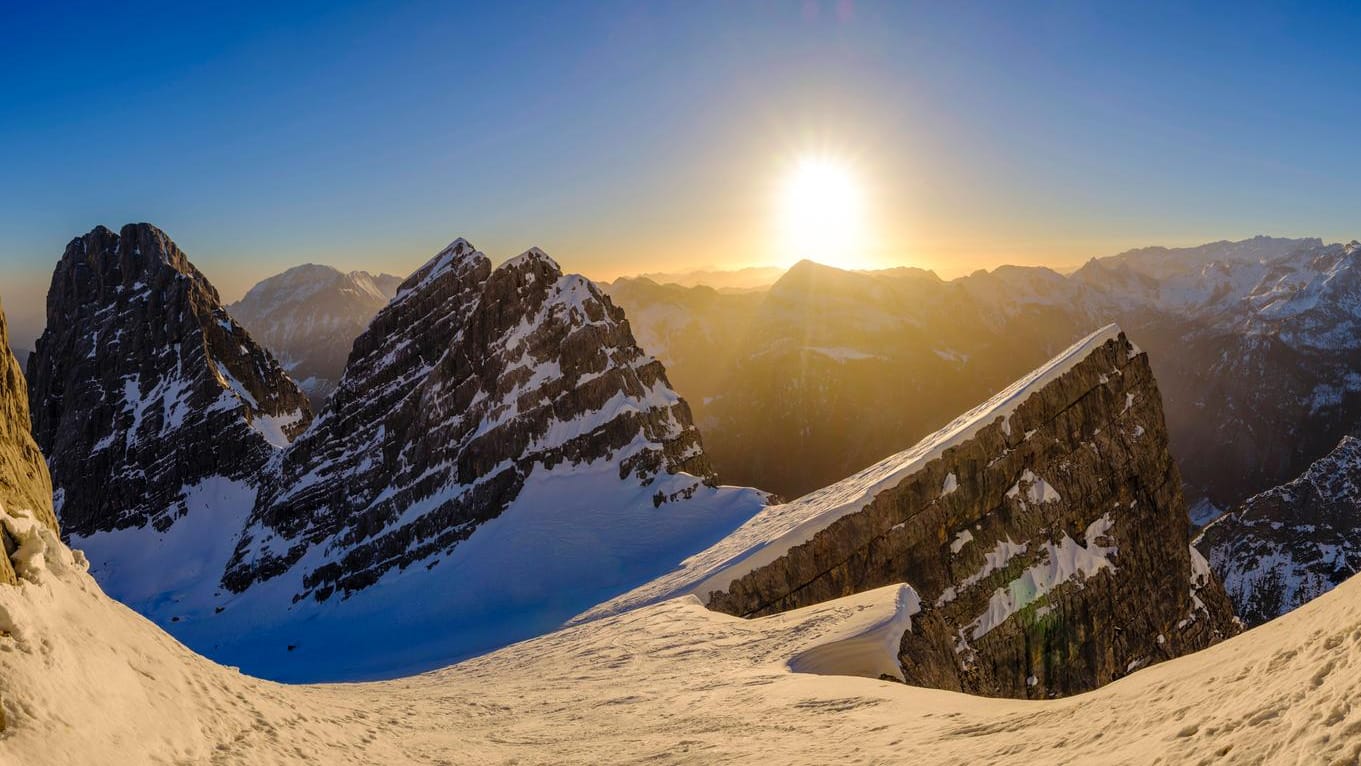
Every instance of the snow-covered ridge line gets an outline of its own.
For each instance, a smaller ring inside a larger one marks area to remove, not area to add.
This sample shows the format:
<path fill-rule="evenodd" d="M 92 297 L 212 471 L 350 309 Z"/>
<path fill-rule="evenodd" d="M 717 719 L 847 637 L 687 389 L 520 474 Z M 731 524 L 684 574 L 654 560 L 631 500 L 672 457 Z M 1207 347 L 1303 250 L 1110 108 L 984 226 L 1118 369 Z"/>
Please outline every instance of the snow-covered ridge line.
<path fill-rule="evenodd" d="M 897 655 L 903 635 L 910 630 L 912 617 L 921 611 L 920 597 L 910 585 L 901 584 L 882 587 L 834 601 L 832 605 L 840 607 L 860 606 L 861 610 L 828 635 L 820 637 L 817 643 L 793 656 L 786 665 L 792 672 L 822 675 L 844 675 L 877 679 L 887 676 L 906 681 Z M 795 620 L 817 611 L 820 604 L 789 613 L 788 619 Z"/>
<path fill-rule="evenodd" d="M 984 403 L 966 413 L 912 447 L 887 458 L 846 479 L 785 504 L 767 508 L 720 543 L 686 560 L 678 570 L 645 586 L 599 606 L 578 617 L 574 622 L 587 621 L 682 594 L 694 594 L 707 602 L 711 594 L 726 591 L 734 581 L 781 558 L 788 550 L 807 542 L 838 519 L 867 507 L 879 493 L 894 487 L 951 448 L 973 439 L 985 427 L 1009 416 L 1033 394 L 1066 374 L 1096 349 L 1119 338 L 1122 330 L 1112 323 L 1088 335 Z"/>

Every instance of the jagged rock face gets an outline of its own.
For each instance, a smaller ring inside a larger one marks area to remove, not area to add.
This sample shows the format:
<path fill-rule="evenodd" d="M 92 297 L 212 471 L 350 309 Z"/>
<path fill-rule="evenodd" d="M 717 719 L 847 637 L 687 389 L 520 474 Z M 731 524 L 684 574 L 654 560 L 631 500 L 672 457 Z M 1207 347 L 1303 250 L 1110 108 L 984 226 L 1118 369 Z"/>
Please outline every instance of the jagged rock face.
<path fill-rule="evenodd" d="M 1195 543 L 1223 584 L 1241 619 L 1251 627 L 1275 618 L 1328 591 L 1354 575 L 1361 560 L 1361 439 L 1347 436 L 1330 452 L 1296 479 L 1250 498 L 1241 506 L 1206 527 Z"/>
<path fill-rule="evenodd" d="M 52 504 L 52 487 L 46 464 L 31 435 L 27 388 L 20 366 L 9 350 L 8 330 L 3 310 L 0 307 L 0 513 L 13 513 L 19 510 L 31 511 L 34 518 L 56 533 L 58 527 Z M 8 555 L 0 555 L 0 583 L 16 584 L 17 580 Z M 0 529 L 0 552 L 8 553 L 11 549 L 10 542 Z"/>
<path fill-rule="evenodd" d="M 297 267 L 262 281 L 251 289 L 242 300 L 227 307 L 231 315 L 245 327 L 257 341 L 268 348 L 309 397 L 314 409 L 319 411 L 341 377 L 355 339 L 366 330 L 371 320 L 392 298 L 403 279 L 387 274 L 374 275 L 361 271 L 345 273 L 328 266 L 310 264 Z"/>
<path fill-rule="evenodd" d="M 649 485 L 659 473 L 685 472 L 697 476 L 692 486 L 653 497 L 656 505 L 690 496 L 711 474 L 686 405 L 670 388 L 660 363 L 638 350 L 622 312 L 587 279 L 562 273 L 548 256 L 535 249 L 493 270 L 487 258 L 459 239 L 409 278 L 355 344 L 344 378 L 314 426 L 286 452 L 276 480 L 262 493 L 223 583 L 237 592 L 289 569 L 310 553 L 297 598 L 325 599 L 365 588 L 391 570 L 447 552 L 508 507 L 533 472 L 608 460 L 617 463 L 617 480 Z"/>
<path fill-rule="evenodd" d="M 907 582 L 921 595 L 922 609 L 901 642 L 900 659 L 908 683 L 993 696 L 1038 697 L 1072 694 L 1094 688 L 1147 664 L 1197 650 L 1237 630 L 1227 597 L 1189 541 L 1179 473 L 1169 453 L 1159 393 L 1146 358 L 1120 334 L 1105 341 L 1069 370 L 1026 396 L 1007 417 L 1000 417 L 876 495 L 862 509 L 842 516 L 804 542 L 707 596 L 711 608 L 747 617 L 777 613 L 898 582 Z"/>
<path fill-rule="evenodd" d="M 70 242 L 54 273 L 48 297 L 47 327 L 29 361 L 29 399 L 33 408 L 33 432 L 49 463 L 64 534 L 78 536 L 131 527 L 169 528 L 185 511 L 185 492 L 212 476 L 254 480 L 275 451 L 308 425 L 311 415 L 306 399 L 275 362 L 222 307 L 215 289 L 165 233 L 148 224 L 129 224 L 117 235 L 102 226 Z"/>

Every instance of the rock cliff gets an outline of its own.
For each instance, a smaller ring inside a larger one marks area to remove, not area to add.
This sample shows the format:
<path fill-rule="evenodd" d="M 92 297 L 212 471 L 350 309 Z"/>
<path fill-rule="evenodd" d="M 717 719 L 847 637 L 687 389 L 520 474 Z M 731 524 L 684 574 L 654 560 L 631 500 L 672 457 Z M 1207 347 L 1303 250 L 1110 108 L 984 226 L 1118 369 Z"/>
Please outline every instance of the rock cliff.
<path fill-rule="evenodd" d="M 1239 630 L 1228 600 L 1202 557 L 1191 548 L 1179 475 L 1168 450 L 1159 394 L 1146 357 L 1113 326 L 1093 334 L 987 402 L 919 444 L 832 486 L 766 511 L 721 544 L 689 560 L 685 568 L 599 611 L 689 591 L 714 609 L 746 617 L 771 615 L 895 583 L 908 583 L 920 597 L 920 607 L 900 645 L 899 660 L 908 683 L 993 696 L 1048 697 L 1088 691 L 1147 664 L 1195 651 Z"/>

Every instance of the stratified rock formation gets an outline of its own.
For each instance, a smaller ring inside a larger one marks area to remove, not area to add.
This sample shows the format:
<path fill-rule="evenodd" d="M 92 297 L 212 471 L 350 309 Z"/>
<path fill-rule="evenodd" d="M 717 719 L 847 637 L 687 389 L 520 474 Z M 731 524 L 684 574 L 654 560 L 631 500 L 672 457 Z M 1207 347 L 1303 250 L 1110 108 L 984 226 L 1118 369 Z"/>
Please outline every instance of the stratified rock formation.
<path fill-rule="evenodd" d="M 46 464 L 30 433 L 30 420 L 26 386 L 19 364 L 9 349 L 8 331 L 3 309 L 0 307 L 0 513 L 13 513 L 20 510 L 29 511 L 36 520 L 55 532 L 58 528 L 52 505 L 52 488 Z M 15 584 L 17 580 L 8 555 L 0 555 L 0 583 Z M 12 544 L 0 526 L 0 545 L 5 553 L 12 552 Z"/>
<path fill-rule="evenodd" d="M 1208 526 L 1195 542 L 1223 584 L 1240 617 L 1250 627 L 1269 621 L 1327 592 L 1354 575 L 1361 564 L 1361 439 L 1347 436 L 1329 453 L 1296 479 L 1250 498 L 1241 506 Z"/>
<path fill-rule="evenodd" d="M 759 515 L 726 541 L 687 562 L 686 568 L 602 609 L 690 591 L 714 609 L 746 617 L 770 615 L 901 582 L 913 586 L 921 602 L 898 653 L 905 680 L 914 684 L 993 696 L 1036 697 L 1066 695 L 1093 689 L 1145 665 L 1197 650 L 1239 630 L 1225 594 L 1189 541 L 1180 477 L 1168 451 L 1160 397 L 1146 358 L 1113 325 L 1086 338 L 1027 377 L 914 447 L 841 482 Z"/>
<path fill-rule="evenodd" d="M 33 410 L 33 432 L 49 463 L 64 535 L 81 536 L 118 529 L 147 528 L 164 531 L 187 513 L 186 496 L 212 477 L 252 482 L 279 448 L 308 425 L 311 415 L 307 400 L 276 363 L 223 309 L 216 290 L 162 230 L 148 224 L 129 224 L 118 235 L 102 226 L 72 241 L 55 269 L 48 297 L 47 327 L 29 361 L 29 397 Z"/>

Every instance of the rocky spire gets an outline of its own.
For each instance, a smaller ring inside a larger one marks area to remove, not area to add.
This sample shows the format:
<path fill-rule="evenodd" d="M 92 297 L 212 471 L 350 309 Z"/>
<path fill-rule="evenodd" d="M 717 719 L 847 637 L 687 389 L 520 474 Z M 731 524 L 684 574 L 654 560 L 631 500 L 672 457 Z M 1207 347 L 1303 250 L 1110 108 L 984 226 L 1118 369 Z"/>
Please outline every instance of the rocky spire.
<path fill-rule="evenodd" d="M 307 400 L 271 357 L 223 309 L 216 290 L 163 231 L 144 223 L 127 225 L 117 234 L 101 226 L 70 242 L 54 272 L 48 297 L 47 327 L 29 361 L 29 399 L 33 406 L 33 433 L 47 457 L 56 491 L 56 504 L 65 534 L 79 536 L 115 529 L 150 526 L 163 531 L 185 513 L 184 493 L 209 477 L 254 478 L 274 453 L 311 421 Z"/>

